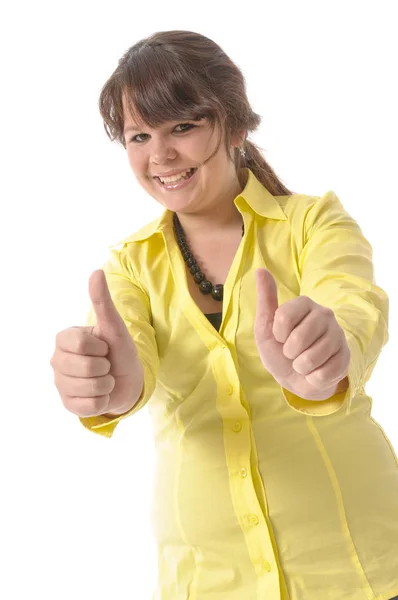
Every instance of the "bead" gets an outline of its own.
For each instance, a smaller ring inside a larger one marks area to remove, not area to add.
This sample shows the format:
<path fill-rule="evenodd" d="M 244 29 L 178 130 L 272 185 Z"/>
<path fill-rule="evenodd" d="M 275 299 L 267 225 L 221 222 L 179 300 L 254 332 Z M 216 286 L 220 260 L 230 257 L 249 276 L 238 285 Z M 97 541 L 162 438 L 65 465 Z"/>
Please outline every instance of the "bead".
<path fill-rule="evenodd" d="M 199 284 L 205 279 L 205 275 L 199 270 L 194 276 L 194 281 L 198 284 Z"/>
<path fill-rule="evenodd" d="M 222 284 L 218 284 L 214 286 L 211 292 L 211 294 L 214 300 L 221 301 L 222 301 L 223 297 L 223 286 Z"/>
<path fill-rule="evenodd" d="M 211 282 L 205 279 L 205 280 L 200 283 L 199 288 L 202 293 L 206 295 L 210 293 L 212 289 L 212 285 Z"/>

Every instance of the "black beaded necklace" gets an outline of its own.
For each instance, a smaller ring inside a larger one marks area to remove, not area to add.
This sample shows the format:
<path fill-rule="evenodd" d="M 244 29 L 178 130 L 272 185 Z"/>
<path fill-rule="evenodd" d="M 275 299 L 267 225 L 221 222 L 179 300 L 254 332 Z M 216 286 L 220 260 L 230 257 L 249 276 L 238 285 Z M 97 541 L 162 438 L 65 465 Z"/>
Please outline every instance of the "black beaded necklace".
<path fill-rule="evenodd" d="M 176 239 L 185 262 L 190 271 L 193 276 L 195 283 L 197 283 L 202 294 L 206 295 L 210 293 L 214 300 L 219 301 L 223 301 L 223 284 L 218 284 L 213 286 L 211 282 L 206 279 L 205 275 L 201 271 L 195 259 L 192 254 L 186 241 L 184 233 L 178 218 L 177 213 L 173 213 L 173 222 Z M 242 226 L 242 238 L 244 234 L 244 223 Z"/>

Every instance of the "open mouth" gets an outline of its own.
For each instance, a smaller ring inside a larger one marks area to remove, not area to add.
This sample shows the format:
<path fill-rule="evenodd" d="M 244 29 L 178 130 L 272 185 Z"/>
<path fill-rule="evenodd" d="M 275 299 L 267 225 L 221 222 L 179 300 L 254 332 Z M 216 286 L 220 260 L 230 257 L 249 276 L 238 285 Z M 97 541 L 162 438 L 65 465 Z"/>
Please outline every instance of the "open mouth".
<path fill-rule="evenodd" d="M 163 178 L 161 179 L 158 175 L 154 178 L 158 179 L 161 184 L 161 185 L 168 186 L 172 186 L 182 182 L 191 178 L 197 169 L 198 168 L 191 168 L 180 175 L 176 176 L 169 177 Z"/>

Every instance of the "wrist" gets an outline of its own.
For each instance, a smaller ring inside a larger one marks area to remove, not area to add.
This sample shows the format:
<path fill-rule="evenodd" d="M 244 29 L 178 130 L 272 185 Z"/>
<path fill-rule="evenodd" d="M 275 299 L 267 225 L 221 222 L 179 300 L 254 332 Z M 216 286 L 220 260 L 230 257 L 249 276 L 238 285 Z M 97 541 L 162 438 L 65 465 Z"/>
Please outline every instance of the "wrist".
<path fill-rule="evenodd" d="M 337 384 L 319 394 L 316 394 L 310 398 L 306 398 L 309 400 L 326 400 L 332 397 L 337 394 L 345 392 L 349 388 L 349 383 L 348 376 L 347 376 Z"/>
<path fill-rule="evenodd" d="M 109 411 L 103 414 L 108 417 L 115 418 L 128 412 L 135 405 L 136 401 L 135 399 L 135 401 L 131 401 L 129 404 L 125 404 L 121 406 L 116 408 L 116 407 L 113 408 Z"/>
<path fill-rule="evenodd" d="M 136 364 L 137 368 L 133 374 L 132 378 L 128 377 L 122 379 L 122 381 L 118 381 L 117 395 L 110 401 L 107 412 L 103 415 L 112 418 L 116 418 L 130 411 L 139 400 L 141 398 L 144 388 L 144 371 L 141 363 L 139 360 Z M 125 399 L 126 397 L 130 398 L 129 402 L 124 402 L 120 403 L 120 399 Z"/>

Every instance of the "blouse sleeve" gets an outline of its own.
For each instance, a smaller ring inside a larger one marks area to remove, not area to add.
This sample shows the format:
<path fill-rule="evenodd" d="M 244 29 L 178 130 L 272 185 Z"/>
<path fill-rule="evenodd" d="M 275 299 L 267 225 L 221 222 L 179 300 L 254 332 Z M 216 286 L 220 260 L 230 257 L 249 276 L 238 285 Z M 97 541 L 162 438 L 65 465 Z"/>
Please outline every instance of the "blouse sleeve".
<path fill-rule="evenodd" d="M 388 329 L 389 299 L 385 291 L 376 285 L 374 277 L 373 250 L 357 223 L 345 210 L 334 192 L 330 191 L 319 199 L 307 210 L 303 225 L 303 244 L 298 260 L 300 283 L 300 295 L 304 295 L 321 305 L 332 309 L 337 321 L 344 331 L 351 355 L 348 376 L 349 386 L 347 390 L 322 401 L 313 401 L 301 398 L 282 387 L 283 395 L 290 406 L 300 412 L 316 416 L 329 415 L 343 407 L 347 415 L 350 411 L 352 399 L 358 391 L 363 391 L 365 383 L 369 380 L 382 349 L 389 339 Z"/>

